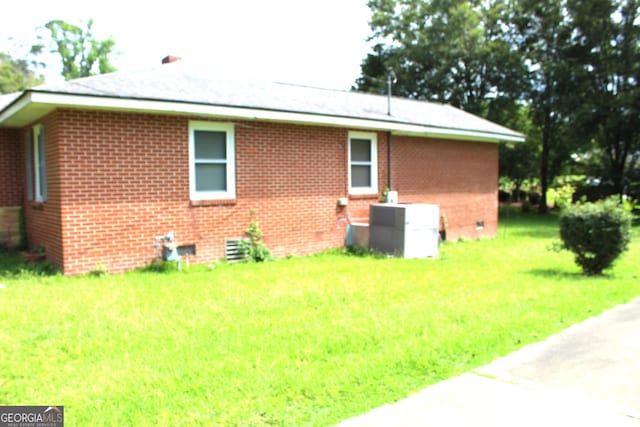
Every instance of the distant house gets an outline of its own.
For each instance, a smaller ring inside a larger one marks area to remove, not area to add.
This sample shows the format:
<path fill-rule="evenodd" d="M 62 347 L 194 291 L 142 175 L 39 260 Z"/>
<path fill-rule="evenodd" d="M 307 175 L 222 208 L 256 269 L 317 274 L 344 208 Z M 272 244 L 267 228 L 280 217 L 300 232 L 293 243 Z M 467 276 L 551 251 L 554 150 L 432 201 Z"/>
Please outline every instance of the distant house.
<path fill-rule="evenodd" d="M 178 245 L 195 245 L 194 262 L 207 262 L 224 257 L 226 239 L 242 237 L 252 219 L 259 220 L 267 246 L 278 256 L 307 254 L 343 245 L 348 221 L 367 222 L 369 205 L 378 202 L 386 186 L 398 191 L 400 202 L 437 203 L 446 219 L 448 238 L 494 236 L 497 229 L 498 141 L 522 141 L 523 135 L 447 105 L 396 98 L 391 100 L 391 115 L 387 114 L 387 97 L 283 84 L 216 79 L 215 74 L 180 60 L 145 71 L 113 73 L 56 84 L 47 84 L 19 93 L 0 96 L 0 212 L 4 213 L 2 240 L 14 244 L 18 208 L 24 207 L 29 246 L 45 246 L 48 259 L 67 274 L 90 272 L 99 262 L 114 273 L 146 264 L 154 257 L 153 237 L 174 230 Z"/>

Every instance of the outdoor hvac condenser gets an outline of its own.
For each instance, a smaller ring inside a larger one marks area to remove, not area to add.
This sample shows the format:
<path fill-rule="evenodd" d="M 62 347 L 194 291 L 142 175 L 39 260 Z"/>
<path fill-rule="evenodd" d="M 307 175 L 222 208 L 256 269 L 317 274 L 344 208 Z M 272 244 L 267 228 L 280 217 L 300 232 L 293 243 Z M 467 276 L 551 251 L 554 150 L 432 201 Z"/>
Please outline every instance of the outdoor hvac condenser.
<path fill-rule="evenodd" d="M 370 206 L 370 229 L 369 248 L 374 251 L 407 258 L 419 258 L 434 257 L 438 256 L 439 232 L 439 206 L 431 204 L 375 204 Z"/>

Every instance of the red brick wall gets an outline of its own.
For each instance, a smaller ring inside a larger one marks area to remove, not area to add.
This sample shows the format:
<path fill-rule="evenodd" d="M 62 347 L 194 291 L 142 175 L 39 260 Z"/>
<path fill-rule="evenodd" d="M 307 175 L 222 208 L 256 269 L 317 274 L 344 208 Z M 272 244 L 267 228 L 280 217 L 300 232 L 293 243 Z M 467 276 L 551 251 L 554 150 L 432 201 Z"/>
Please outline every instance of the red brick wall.
<path fill-rule="evenodd" d="M 305 254 L 343 245 L 347 209 L 337 207 L 338 198 L 347 196 L 347 129 L 235 121 L 237 200 L 194 206 L 189 202 L 188 117 L 59 110 L 59 121 L 61 186 L 60 190 L 65 272 L 71 274 L 89 271 L 100 261 L 110 271 L 119 271 L 149 263 L 154 256 L 153 237 L 174 229 L 179 244 L 196 244 L 196 262 L 206 262 L 224 257 L 224 238 L 242 237 L 253 216 L 259 221 L 266 243 L 276 255 Z M 385 139 L 382 135 L 378 144 L 380 159 L 386 161 Z M 367 206 L 374 199 L 353 201 L 354 206 Z M 381 186 L 386 167 L 380 167 Z"/>
<path fill-rule="evenodd" d="M 40 246 L 45 248 L 47 259 L 59 267 L 63 267 L 63 254 L 60 211 L 61 207 L 60 193 L 61 189 L 60 182 L 60 153 L 59 114 L 54 112 L 24 129 L 21 134 L 21 140 L 25 140 L 28 132 L 32 136 L 32 125 L 44 124 L 46 154 L 47 176 L 47 202 L 39 202 L 25 201 L 25 220 L 29 247 L 33 249 Z M 26 172 L 23 168 L 19 176 L 26 183 Z M 26 200 L 26 188 L 23 188 L 23 198 Z"/>
<path fill-rule="evenodd" d="M 6 129 L 0 129 L 0 247 L 6 246 L 13 247 L 17 245 L 20 239 L 19 230 L 19 208 L 22 204 L 22 182 L 20 178 L 20 174 L 23 168 L 22 146 L 19 130 Z"/>
<path fill-rule="evenodd" d="M 347 214 L 355 221 L 368 219 L 368 205 L 378 201 L 377 196 L 352 196 L 346 209 L 337 206 L 338 198 L 347 197 L 347 147 L 348 129 L 243 121 L 235 121 L 237 200 L 195 206 L 189 200 L 188 128 L 189 118 L 158 115 L 60 110 L 45 119 L 49 176 L 49 202 L 27 208 L 30 243 L 44 245 L 51 260 L 69 274 L 88 272 L 101 262 L 111 273 L 147 264 L 154 258 L 153 237 L 174 230 L 178 244 L 195 244 L 197 252 L 194 262 L 207 262 L 224 257 L 224 238 L 242 237 L 253 216 L 261 225 L 267 246 L 278 256 L 309 253 L 343 245 Z M 462 227 L 458 235 L 475 237 L 475 221 L 485 219 L 485 234 L 495 233 L 497 178 L 497 147 L 490 144 L 428 141 L 411 138 L 394 137 L 394 185 L 400 193 L 400 200 L 442 203 L 451 227 Z M 382 192 L 387 180 L 387 140 L 385 132 L 378 132 L 379 187 Z M 444 175 L 435 183 L 436 170 Z M 420 160 L 416 167 L 407 160 Z M 478 208 L 469 210 L 470 203 Z"/>
<path fill-rule="evenodd" d="M 0 207 L 9 207 L 20 206 L 22 202 L 23 187 L 22 186 L 21 174 L 24 168 L 22 158 L 23 145 L 19 130 L 4 128 L 0 128 Z"/>
<path fill-rule="evenodd" d="M 399 193 L 399 202 L 429 203 L 438 204 L 448 223 L 447 240 L 456 240 L 460 238 L 476 238 L 484 236 L 495 236 L 497 231 L 498 151 L 498 144 L 457 141 L 446 141 L 418 138 L 393 136 L 393 186 Z M 476 224 L 479 220 L 484 222 L 484 230 L 476 230 Z"/>

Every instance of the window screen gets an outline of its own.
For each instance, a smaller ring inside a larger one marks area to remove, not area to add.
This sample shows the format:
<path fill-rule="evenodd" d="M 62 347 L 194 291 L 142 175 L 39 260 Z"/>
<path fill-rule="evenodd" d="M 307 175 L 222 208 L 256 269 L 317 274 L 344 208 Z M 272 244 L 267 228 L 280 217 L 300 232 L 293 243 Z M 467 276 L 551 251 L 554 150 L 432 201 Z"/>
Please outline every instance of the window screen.
<path fill-rule="evenodd" d="M 226 132 L 222 131 L 194 131 L 195 183 L 195 187 L 196 191 L 214 192 L 227 190 L 227 140 Z"/>

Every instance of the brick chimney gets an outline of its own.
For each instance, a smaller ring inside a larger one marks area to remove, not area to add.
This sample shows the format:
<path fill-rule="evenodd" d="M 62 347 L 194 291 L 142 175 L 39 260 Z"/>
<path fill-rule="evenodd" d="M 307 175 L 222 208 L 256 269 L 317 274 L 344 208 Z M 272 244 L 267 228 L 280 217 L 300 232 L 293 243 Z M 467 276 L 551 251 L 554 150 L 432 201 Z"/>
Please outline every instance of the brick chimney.
<path fill-rule="evenodd" d="M 168 55 L 162 59 L 162 64 L 166 64 L 175 62 L 180 60 L 182 58 L 176 56 Z"/>

